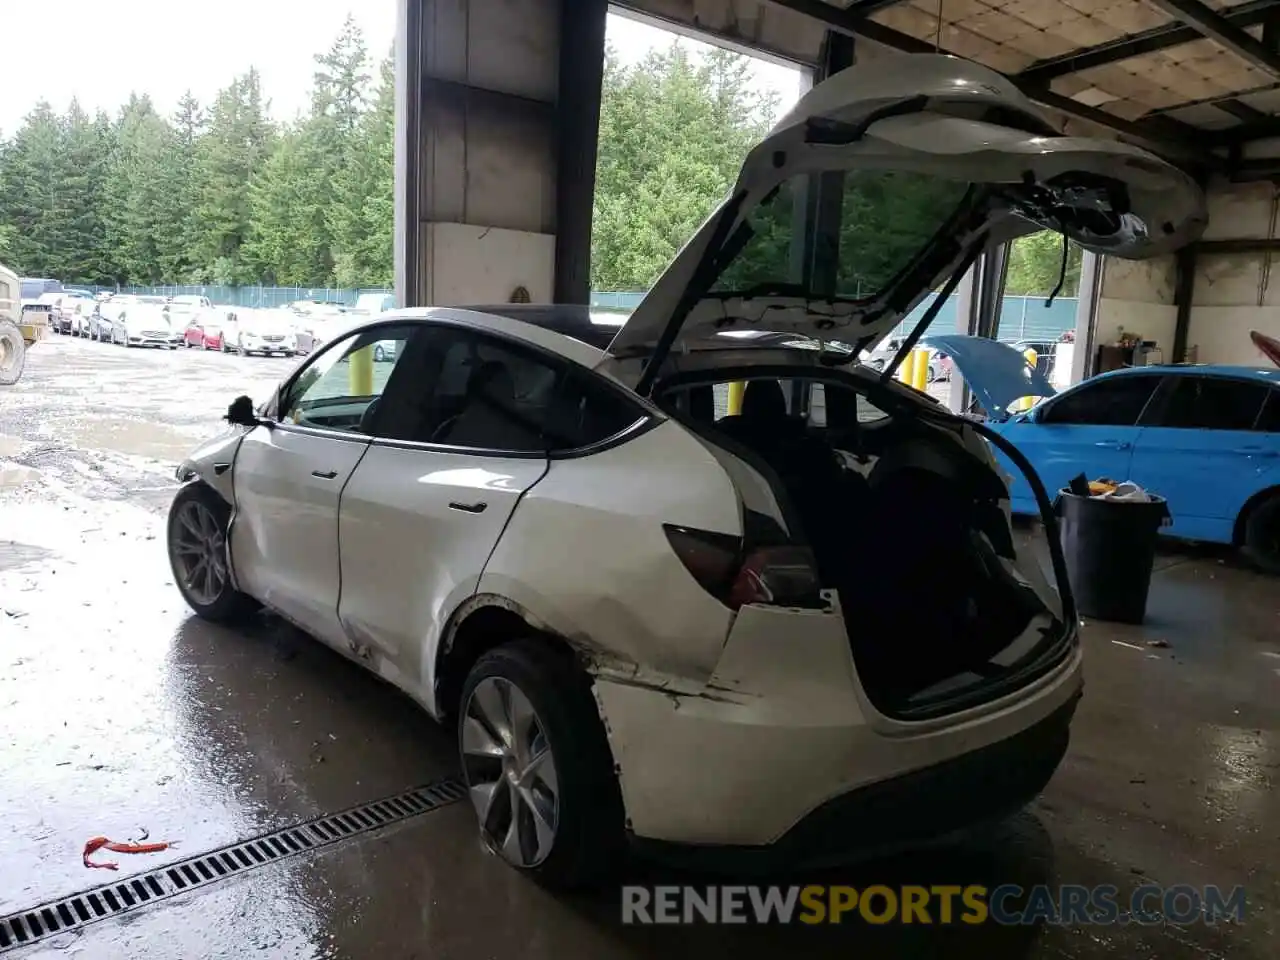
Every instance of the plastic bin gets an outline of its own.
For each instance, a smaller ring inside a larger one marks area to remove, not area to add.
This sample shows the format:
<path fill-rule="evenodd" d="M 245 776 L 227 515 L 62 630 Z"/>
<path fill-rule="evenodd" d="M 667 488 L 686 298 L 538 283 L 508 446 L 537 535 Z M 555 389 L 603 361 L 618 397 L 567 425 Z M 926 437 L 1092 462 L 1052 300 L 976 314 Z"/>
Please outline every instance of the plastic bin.
<path fill-rule="evenodd" d="M 1087 618 L 1140 625 L 1144 620 L 1159 531 L 1171 519 L 1166 500 L 1152 495 L 1150 502 L 1137 502 L 1076 495 L 1065 489 L 1060 492 L 1056 505 L 1064 557 L 1079 614 Z"/>

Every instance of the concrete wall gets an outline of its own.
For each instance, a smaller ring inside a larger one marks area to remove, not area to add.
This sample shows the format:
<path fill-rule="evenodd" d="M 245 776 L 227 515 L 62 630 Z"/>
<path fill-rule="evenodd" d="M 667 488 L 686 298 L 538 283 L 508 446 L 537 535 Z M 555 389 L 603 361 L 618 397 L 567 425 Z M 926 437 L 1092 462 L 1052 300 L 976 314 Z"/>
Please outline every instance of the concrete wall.
<path fill-rule="evenodd" d="M 1249 332 L 1256 329 L 1280 337 L 1280 265 L 1275 254 L 1235 253 L 1198 256 L 1188 341 L 1200 363 L 1251 364 L 1264 360 L 1249 339 Z M 1174 302 L 1175 272 L 1173 257 L 1138 262 L 1106 259 L 1097 322 L 1097 342 L 1108 342 L 1116 338 L 1119 327 L 1160 343 L 1166 361 L 1171 361 L 1176 317 Z M 1277 191 L 1269 184 L 1214 184 L 1210 186 L 1208 200 L 1210 219 L 1204 240 L 1265 238 L 1277 236 Z"/>
<path fill-rule="evenodd" d="M 1097 311 L 1095 343 L 1102 344 L 1116 340 L 1122 328 L 1124 332 L 1139 334 L 1144 340 L 1154 340 L 1163 351 L 1165 360 L 1171 361 L 1176 318 L 1174 302 L 1175 269 L 1173 256 L 1144 261 L 1132 261 L 1110 258 L 1104 261 L 1102 282 Z"/>
<path fill-rule="evenodd" d="M 401 0 L 398 58 L 398 135 L 410 139 L 407 145 L 398 144 L 397 295 L 403 304 L 470 304 L 507 301 L 523 286 L 535 302 L 553 300 L 557 216 L 561 4 L 550 0 Z"/>
<path fill-rule="evenodd" d="M 1280 266 L 1274 253 L 1237 253 L 1226 255 L 1201 255 L 1198 259 L 1188 344 L 1197 348 L 1196 355 L 1201 362 L 1251 364 L 1264 359 L 1249 339 L 1249 331 L 1256 329 L 1274 336 L 1280 335 Z M 1234 185 L 1216 184 L 1209 189 L 1210 222 L 1204 239 L 1267 238 L 1277 236 L 1277 201 L 1280 195 L 1270 183 Z"/>

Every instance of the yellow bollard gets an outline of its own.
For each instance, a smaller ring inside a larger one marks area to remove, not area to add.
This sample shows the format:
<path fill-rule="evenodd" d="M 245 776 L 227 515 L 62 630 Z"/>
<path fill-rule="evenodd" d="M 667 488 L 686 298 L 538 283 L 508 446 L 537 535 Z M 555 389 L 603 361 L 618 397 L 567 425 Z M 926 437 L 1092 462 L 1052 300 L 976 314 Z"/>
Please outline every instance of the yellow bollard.
<path fill-rule="evenodd" d="M 742 381 L 730 382 L 728 385 L 728 415 L 732 416 L 736 416 L 741 414 L 745 392 L 746 382 Z"/>
<path fill-rule="evenodd" d="M 1030 408 L 1034 402 L 1034 398 L 1029 396 L 1019 398 L 1012 403 L 1009 408 L 1009 413 L 1017 413 L 1022 412 Z M 1029 348 L 1024 351 L 1024 356 L 1030 369 L 1034 370 L 1038 361 L 1038 352 L 1032 348 Z"/>
<path fill-rule="evenodd" d="M 365 397 L 373 395 L 373 344 L 353 352 L 348 356 L 349 368 L 349 388 L 351 397 Z"/>
<path fill-rule="evenodd" d="M 914 372 L 914 385 L 916 389 L 923 392 L 928 390 L 928 368 L 929 352 L 924 349 L 917 349 L 916 354 Z"/>

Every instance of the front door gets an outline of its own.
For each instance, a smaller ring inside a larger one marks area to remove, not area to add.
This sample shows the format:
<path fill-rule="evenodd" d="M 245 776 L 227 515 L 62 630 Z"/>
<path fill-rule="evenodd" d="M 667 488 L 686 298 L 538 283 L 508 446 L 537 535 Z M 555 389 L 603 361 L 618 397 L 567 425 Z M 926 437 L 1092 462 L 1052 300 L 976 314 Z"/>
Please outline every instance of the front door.
<path fill-rule="evenodd" d="M 1102 377 L 1085 383 L 1043 403 L 1030 418 L 1006 423 L 998 429 L 1032 462 L 1051 499 L 1076 476 L 1082 473 L 1090 480 L 1105 478 L 1116 480 L 1129 480 L 1133 451 L 1144 428 L 1137 425 L 1158 384 L 1160 375 L 1144 373 Z M 1017 513 L 1038 513 L 1027 479 L 1006 461 L 1003 466 L 1012 476 L 1011 488 L 1012 508 Z"/>
<path fill-rule="evenodd" d="M 231 555 L 241 588 L 331 646 L 346 648 L 337 612 L 341 582 L 338 549 L 338 506 L 345 486 L 368 449 L 370 435 L 363 430 L 395 364 L 372 364 L 373 339 L 357 334 L 338 341 L 299 370 L 282 391 L 275 420 L 252 431 L 242 443 L 234 465 L 235 518 L 231 530 Z"/>
<path fill-rule="evenodd" d="M 1255 429 L 1269 389 L 1263 382 L 1220 377 L 1185 374 L 1175 377 L 1164 397 L 1144 418 L 1145 427 L 1135 447 L 1130 478 L 1167 499 L 1173 522 L 1166 532 L 1179 537 L 1228 543 L 1233 539 L 1235 521 L 1246 502 L 1280 466 L 1280 435 Z"/>
<path fill-rule="evenodd" d="M 340 620 L 358 653 L 389 681 L 429 702 L 432 654 L 448 616 L 475 591 L 485 566 L 519 500 L 546 472 L 548 465 L 543 425 L 559 372 L 554 362 L 509 342 L 462 329 L 438 329 L 424 348 L 406 358 L 414 374 L 399 381 L 376 428 L 379 434 L 348 485 L 342 500 L 339 526 L 343 583 Z"/>

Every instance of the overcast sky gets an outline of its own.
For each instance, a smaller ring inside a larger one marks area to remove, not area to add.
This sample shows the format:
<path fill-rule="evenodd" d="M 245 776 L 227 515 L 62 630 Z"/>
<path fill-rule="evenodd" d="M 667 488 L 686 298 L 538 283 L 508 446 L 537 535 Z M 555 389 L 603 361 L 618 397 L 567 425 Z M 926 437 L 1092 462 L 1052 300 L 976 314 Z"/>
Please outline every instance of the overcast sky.
<path fill-rule="evenodd" d="M 149 93 L 162 112 L 169 112 L 188 87 L 205 104 L 236 75 L 253 66 L 258 68 L 275 117 L 288 120 L 305 107 L 314 67 L 313 56 L 330 46 L 349 11 L 355 13 L 373 53 L 389 52 L 394 41 L 395 1 L 387 0 L 223 0 L 216 4 L 192 4 L 177 0 L 0 0 L 4 33 L 0 63 L 0 135 L 8 136 L 41 98 L 62 112 L 74 96 L 89 112 L 102 108 L 113 114 L 132 92 Z M 649 25 L 610 15 L 609 37 L 625 60 L 640 58 L 652 46 L 670 44 L 672 35 Z M 755 72 L 760 85 L 779 91 L 785 108 L 797 98 L 799 77 L 795 70 L 758 60 Z"/>

